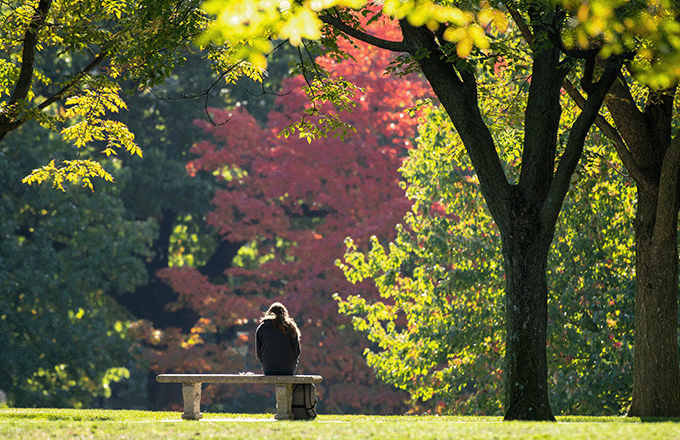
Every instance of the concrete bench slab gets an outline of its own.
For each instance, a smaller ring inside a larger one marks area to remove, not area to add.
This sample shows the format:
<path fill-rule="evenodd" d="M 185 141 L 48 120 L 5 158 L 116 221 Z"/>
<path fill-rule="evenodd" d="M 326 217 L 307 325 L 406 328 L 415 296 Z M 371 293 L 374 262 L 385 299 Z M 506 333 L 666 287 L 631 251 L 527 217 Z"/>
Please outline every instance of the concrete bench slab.
<path fill-rule="evenodd" d="M 157 382 L 168 383 L 181 383 L 184 405 L 184 411 L 182 418 L 188 420 L 198 420 L 202 417 L 200 406 L 202 383 L 213 383 L 260 384 L 265 383 L 276 384 L 276 405 L 277 411 L 275 416 L 276 420 L 284 420 L 293 419 L 292 408 L 292 389 L 294 384 L 301 383 L 319 383 L 324 379 L 317 375 L 299 375 L 277 376 L 258 374 L 161 374 L 156 377 Z"/>

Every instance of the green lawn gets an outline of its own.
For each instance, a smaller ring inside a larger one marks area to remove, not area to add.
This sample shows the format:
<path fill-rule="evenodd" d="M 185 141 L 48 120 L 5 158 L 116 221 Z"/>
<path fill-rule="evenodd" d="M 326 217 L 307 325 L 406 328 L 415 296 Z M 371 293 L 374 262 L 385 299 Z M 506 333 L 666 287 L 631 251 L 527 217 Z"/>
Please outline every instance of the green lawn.
<path fill-rule="evenodd" d="M 487 439 L 557 440 L 574 439 L 614 440 L 641 439 L 680 439 L 680 421 L 643 422 L 635 419 L 609 418 L 559 418 L 557 423 L 535 422 L 502 422 L 500 418 L 407 416 L 402 417 L 356 416 L 320 416 L 312 422 L 276 422 L 271 415 L 205 414 L 202 421 L 181 421 L 181 413 L 134 411 L 42 409 L 0 409 L 0 439 L 28 439 L 32 440 L 51 439 L 195 439 L 293 439 L 418 439 L 457 439 L 464 440 Z"/>

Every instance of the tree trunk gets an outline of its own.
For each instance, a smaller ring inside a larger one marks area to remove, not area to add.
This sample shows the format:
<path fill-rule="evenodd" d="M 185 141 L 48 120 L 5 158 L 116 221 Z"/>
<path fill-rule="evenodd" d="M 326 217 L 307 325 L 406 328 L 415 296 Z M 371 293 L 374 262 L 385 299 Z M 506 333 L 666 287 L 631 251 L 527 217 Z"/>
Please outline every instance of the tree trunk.
<path fill-rule="evenodd" d="M 196 311 L 184 307 L 172 312 L 165 307 L 169 304 L 178 300 L 178 294 L 173 291 L 171 287 L 157 278 L 155 274 L 159 269 L 168 267 L 169 244 L 177 216 L 177 213 L 167 209 L 163 209 L 159 221 L 159 233 L 153 244 L 154 257 L 146 263 L 149 280 L 147 284 L 138 286 L 134 292 L 111 292 L 111 297 L 130 312 L 136 319 L 145 319 L 151 321 L 156 328 L 163 329 L 174 327 L 181 328 L 183 332 L 188 333 L 200 316 Z"/>
<path fill-rule="evenodd" d="M 633 369 L 633 393 L 628 415 L 636 417 L 680 417 L 680 369 L 678 361 L 677 325 L 678 267 L 677 231 L 679 202 L 678 189 L 678 173 L 680 166 L 680 136 L 671 142 L 671 131 L 673 115 L 673 103 L 677 88 L 650 92 L 643 112 L 639 110 L 627 83 L 622 79 L 613 84 L 606 102 L 621 139 L 615 144 L 622 161 L 635 180 L 638 193 L 635 224 L 636 248 L 635 337 Z"/>
<path fill-rule="evenodd" d="M 525 117 L 525 131 L 520 178 L 515 186 L 508 181 L 493 138 L 480 110 L 475 66 L 464 59 L 456 59 L 441 37 L 424 26 L 414 26 L 404 19 L 399 22 L 403 38 L 401 42 L 385 41 L 346 25 L 337 17 L 325 16 L 324 20 L 355 38 L 384 49 L 409 53 L 417 63 L 453 123 L 472 162 L 488 208 L 502 235 L 506 284 L 507 327 L 505 376 L 506 402 L 506 420 L 554 420 L 548 401 L 546 341 L 547 325 L 547 287 L 546 270 L 548 253 L 563 200 L 569 188 L 571 177 L 581 157 L 586 136 L 612 83 L 620 71 L 622 60 L 613 56 L 607 60 L 599 79 L 590 74 L 582 78 L 588 87 L 588 97 L 583 106 L 583 110 L 572 125 L 567 142 L 556 168 L 557 140 L 561 109 L 561 85 L 572 64 L 563 62 L 560 48 L 552 43 L 556 23 L 561 21 L 552 8 L 528 7 L 534 35 L 530 35 L 532 50 L 532 72 Z"/>
<path fill-rule="evenodd" d="M 503 252 L 506 281 L 506 314 L 505 405 L 506 409 L 505 420 L 555 420 L 549 404 L 547 385 L 547 357 L 546 350 L 547 328 L 547 288 L 546 267 L 552 233 L 546 234 L 546 228 L 535 216 L 523 209 L 523 212 L 513 212 L 509 236 L 503 238 Z M 548 227 L 553 231 L 555 227 Z"/>
<path fill-rule="evenodd" d="M 664 202 L 676 205 L 668 208 L 676 214 L 670 226 L 672 230 L 662 231 L 656 221 L 658 194 L 654 188 L 646 191 L 638 187 L 638 209 L 635 222 L 636 238 L 635 349 L 634 353 L 632 402 L 627 415 L 637 417 L 677 417 L 680 413 L 680 368 L 678 364 L 677 323 L 678 268 L 677 229 L 677 203 L 672 200 Z"/>
<path fill-rule="evenodd" d="M 159 218 L 159 234 L 153 244 L 154 258 L 146 263 L 149 280 L 147 284 L 138 286 L 134 292 L 127 292 L 123 293 L 111 292 L 112 297 L 138 319 L 146 319 L 152 322 L 155 328 L 162 329 L 173 327 L 179 328 L 185 333 L 189 333 L 200 316 L 198 312 L 188 307 L 183 307 L 173 311 L 167 309 L 167 305 L 177 301 L 179 296 L 169 285 L 156 277 L 157 271 L 168 267 L 170 239 L 173 232 L 178 214 L 168 209 L 163 209 L 162 214 Z M 212 281 L 224 275 L 225 269 L 232 267 L 233 259 L 245 242 L 233 242 L 224 240 L 220 242 L 215 251 L 204 266 L 198 268 L 199 272 L 209 277 Z"/>
<path fill-rule="evenodd" d="M 547 336 L 547 285 L 546 272 L 548 253 L 561 207 L 569 187 L 571 176 L 580 159 L 586 136 L 610 87 L 621 67 L 621 60 L 611 57 L 599 79 L 587 78 L 590 90 L 583 110 L 572 125 L 567 143 L 556 167 L 557 139 L 561 110 L 560 101 L 562 80 L 568 72 L 569 63 L 562 63 L 560 50 L 550 42 L 551 26 L 550 12 L 537 10 L 532 11 L 535 32 L 531 79 L 525 117 L 525 131 L 520 178 L 516 185 L 511 185 L 507 179 L 491 134 L 481 115 L 477 94 L 477 83 L 473 68 L 460 59 L 457 66 L 449 61 L 434 35 L 426 27 L 414 28 L 405 21 L 400 22 L 406 48 L 414 57 L 457 130 L 474 166 L 488 208 L 501 233 L 503 247 L 506 282 L 506 341 L 505 392 L 506 420 L 555 420 L 548 403 L 546 342 Z"/>

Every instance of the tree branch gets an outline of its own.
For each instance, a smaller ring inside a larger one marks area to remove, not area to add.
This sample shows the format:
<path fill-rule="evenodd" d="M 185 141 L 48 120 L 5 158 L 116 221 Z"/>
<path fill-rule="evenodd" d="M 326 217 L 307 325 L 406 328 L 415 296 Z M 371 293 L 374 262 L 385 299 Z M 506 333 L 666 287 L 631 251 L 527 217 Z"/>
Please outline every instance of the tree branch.
<path fill-rule="evenodd" d="M 31 86 L 34 72 L 35 56 L 35 52 L 38 42 L 38 34 L 40 29 L 44 26 L 51 4 L 51 0 L 40 0 L 29 25 L 28 26 L 25 33 L 22 51 L 22 60 L 20 73 L 9 101 L 8 108 L 27 98 Z"/>
<path fill-rule="evenodd" d="M 331 26 L 353 38 L 379 48 L 396 52 L 408 52 L 406 44 L 403 42 L 397 42 L 383 39 L 376 37 L 354 28 L 345 23 L 340 18 L 327 14 L 319 14 L 319 19 L 323 22 Z"/>
<path fill-rule="evenodd" d="M 41 111 L 50 105 L 64 98 L 65 94 L 75 85 L 82 80 L 85 75 L 86 75 L 101 63 L 107 56 L 107 51 L 103 51 L 84 68 L 71 80 L 57 92 L 50 97 L 46 99 L 36 107 Z"/>
<path fill-rule="evenodd" d="M 425 27 L 413 27 L 404 19 L 400 23 L 405 44 L 409 47 L 409 54 L 415 57 L 422 71 L 460 136 L 471 160 L 480 182 L 480 186 L 490 211 L 501 231 L 507 231 L 509 227 L 509 217 L 507 201 L 512 188 L 506 177 L 492 136 L 481 115 L 476 90 L 476 79 L 473 71 L 457 71 L 453 64 L 448 62 L 437 42 L 434 34 Z"/>
<path fill-rule="evenodd" d="M 615 127 L 610 124 L 600 113 L 595 117 L 595 124 L 608 139 L 613 142 L 615 148 L 623 164 L 626 168 L 630 176 L 637 182 L 644 178 L 631 153 L 627 147 L 623 139 Z M 583 110 L 586 104 L 586 100 L 572 83 L 566 78 L 562 84 L 562 88 L 566 91 L 579 108 Z"/>
<path fill-rule="evenodd" d="M 518 185 L 522 190 L 524 196 L 532 195 L 531 199 L 540 206 L 544 201 L 554 175 L 555 161 L 557 150 L 557 137 L 561 112 L 560 96 L 561 82 L 570 69 L 560 64 L 560 50 L 548 41 L 547 36 L 547 26 L 537 23 L 534 27 L 535 33 L 534 37 L 544 44 L 536 44 L 536 48 L 533 52 L 532 61 L 531 82 L 529 88 L 525 113 L 525 133 L 522 156 L 522 163 Z"/>
<path fill-rule="evenodd" d="M 660 169 L 663 158 L 658 155 L 659 148 L 653 144 L 650 137 L 647 117 L 638 107 L 624 78 L 620 76 L 613 84 L 605 101 L 608 109 L 614 121 L 617 130 L 626 145 L 627 154 L 620 156 L 624 164 L 628 169 L 639 187 L 650 188 L 655 187 L 658 183 L 658 176 L 649 175 L 644 170 Z"/>
<path fill-rule="evenodd" d="M 604 117 L 599 112 L 595 119 L 595 124 L 607 138 L 611 140 L 622 162 L 633 179 L 637 181 L 642 181 L 643 177 L 631 153 L 623 139 L 615 127 L 608 123 Z M 533 35 L 525 20 L 517 10 L 507 7 L 509 12 L 524 38 L 530 47 L 533 47 L 534 41 Z M 582 111 L 585 108 L 586 100 L 577 89 L 566 77 L 562 82 L 562 87 Z"/>
<path fill-rule="evenodd" d="M 30 92 L 35 65 L 35 53 L 38 43 L 38 34 L 40 30 L 44 25 L 48 13 L 51 6 L 51 0 L 40 0 L 31 20 L 24 35 L 20 73 L 7 105 L 5 114 L 0 113 L 0 141 L 8 133 L 20 126 L 22 122 L 17 125 L 12 119 L 16 113 L 20 111 L 19 103 L 25 100 Z"/>
<path fill-rule="evenodd" d="M 554 224 L 558 218 L 563 200 L 569 188 L 571 176 L 581 158 L 587 133 L 599 114 L 599 110 L 611 86 L 620 73 L 623 62 L 623 58 L 611 56 L 607 61 L 607 65 L 599 80 L 592 84 L 591 92 L 581 112 L 572 126 L 564 153 L 561 158 L 549 190 L 545 205 L 542 210 L 542 216 L 547 224 Z"/>
<path fill-rule="evenodd" d="M 529 46 L 529 47 L 533 49 L 534 41 L 533 35 L 529 27 L 524 19 L 518 11 L 506 5 L 506 9 L 507 8 L 513 20 L 518 27 L 522 35 Z"/>
<path fill-rule="evenodd" d="M 83 79 L 83 77 L 100 64 L 106 57 L 107 53 L 103 50 L 93 61 L 84 68 L 62 88 L 51 96 L 47 98 L 36 107 L 37 110 L 43 110 L 52 104 L 63 99 L 70 89 Z M 31 117 L 30 112 L 24 112 L 24 114 L 20 117 L 11 122 L 7 121 L 8 122 L 2 125 L 0 120 L 0 140 L 8 133 L 16 129 L 32 118 Z"/>

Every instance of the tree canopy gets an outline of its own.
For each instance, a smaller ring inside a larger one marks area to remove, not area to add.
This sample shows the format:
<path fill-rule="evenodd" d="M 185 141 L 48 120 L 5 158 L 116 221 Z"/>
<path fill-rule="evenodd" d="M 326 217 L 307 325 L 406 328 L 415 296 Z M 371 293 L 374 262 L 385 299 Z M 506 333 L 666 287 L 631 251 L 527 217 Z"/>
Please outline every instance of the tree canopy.
<path fill-rule="evenodd" d="M 91 188 L 93 176 L 111 180 L 111 175 L 101 167 L 97 158 L 117 154 L 122 150 L 141 157 L 142 153 L 128 128 L 112 115 L 127 108 L 122 96 L 122 86 L 151 87 L 162 83 L 178 65 L 183 64 L 188 51 L 195 51 L 194 40 L 205 28 L 209 21 L 198 0 L 127 1 L 12 0 L 0 2 L 0 45 L 5 54 L 0 61 L 0 139 L 31 120 L 58 132 L 76 147 L 71 155 L 36 168 L 24 181 L 28 183 L 41 182 L 51 179 L 54 186 L 63 188 L 63 182 L 79 182 Z M 212 57 L 216 70 L 224 71 L 228 65 L 230 75 L 222 75 L 227 81 L 241 75 L 259 78 L 260 72 L 233 61 L 228 49 L 214 50 Z M 83 147 L 94 143 L 103 155 L 98 155 Z M 26 146 L 16 145 L 12 147 L 18 151 Z"/>
<path fill-rule="evenodd" d="M 413 27 L 424 26 L 439 33 L 445 41 L 455 43 L 457 56 L 464 58 L 471 54 L 473 48 L 490 49 L 493 40 L 488 33 L 490 24 L 503 33 L 506 29 L 510 20 L 506 11 L 521 9 L 521 1 L 476 1 L 463 4 L 447 1 L 417 0 L 402 1 L 388 0 L 377 3 L 371 0 L 330 0 L 299 2 L 281 2 L 248 0 L 233 2 L 209 0 L 205 4 L 206 10 L 217 17 L 202 38 L 209 41 L 238 42 L 237 56 L 248 58 L 254 65 L 266 66 L 264 55 L 271 50 L 271 38 L 285 38 L 298 47 L 304 39 L 315 40 L 323 39 L 328 31 L 323 25 L 348 19 L 352 22 L 348 10 L 361 11 L 364 16 L 379 14 L 406 21 Z M 677 22 L 676 4 L 671 0 L 658 0 L 631 2 L 623 0 L 554 0 L 525 6 L 540 8 L 543 3 L 557 9 L 558 15 L 569 20 L 561 35 L 565 50 L 592 51 L 595 46 L 604 58 L 613 54 L 628 53 L 638 55 L 634 59 L 634 70 L 644 82 L 658 88 L 665 88 L 675 83 L 680 76 L 677 66 L 680 47 L 680 27 Z"/>
<path fill-rule="evenodd" d="M 415 204 L 389 245 L 374 239 L 370 251 L 359 251 L 351 240 L 341 266 L 351 281 L 374 280 L 381 294 L 380 300 L 365 296 L 337 297 L 341 312 L 353 317 L 354 328 L 365 333 L 373 343 L 366 356 L 380 378 L 409 392 L 414 399 L 426 399 L 424 406 L 439 414 L 502 414 L 503 356 L 505 350 L 504 307 L 504 286 L 499 233 L 484 205 L 470 162 L 461 154 L 462 146 L 441 109 L 433 108 L 419 127 L 419 138 L 402 171 L 408 182 L 407 193 Z M 551 403 L 560 414 L 624 414 L 629 404 L 632 381 L 632 335 L 633 245 L 632 229 L 634 184 L 614 168 L 614 152 L 606 150 L 606 141 L 591 139 L 586 148 L 587 161 L 576 173 L 562 219 L 557 226 L 557 238 L 549 260 L 551 284 L 548 300 L 548 365 Z M 518 129 L 522 107 L 502 105 L 514 93 L 493 86 L 499 82 L 507 84 L 510 72 L 498 71 L 498 77 L 483 84 L 494 98 L 488 106 L 496 110 L 494 132 L 508 143 L 504 158 L 509 165 L 518 160 L 510 132 Z M 622 210 L 619 200 L 626 201 Z"/>

